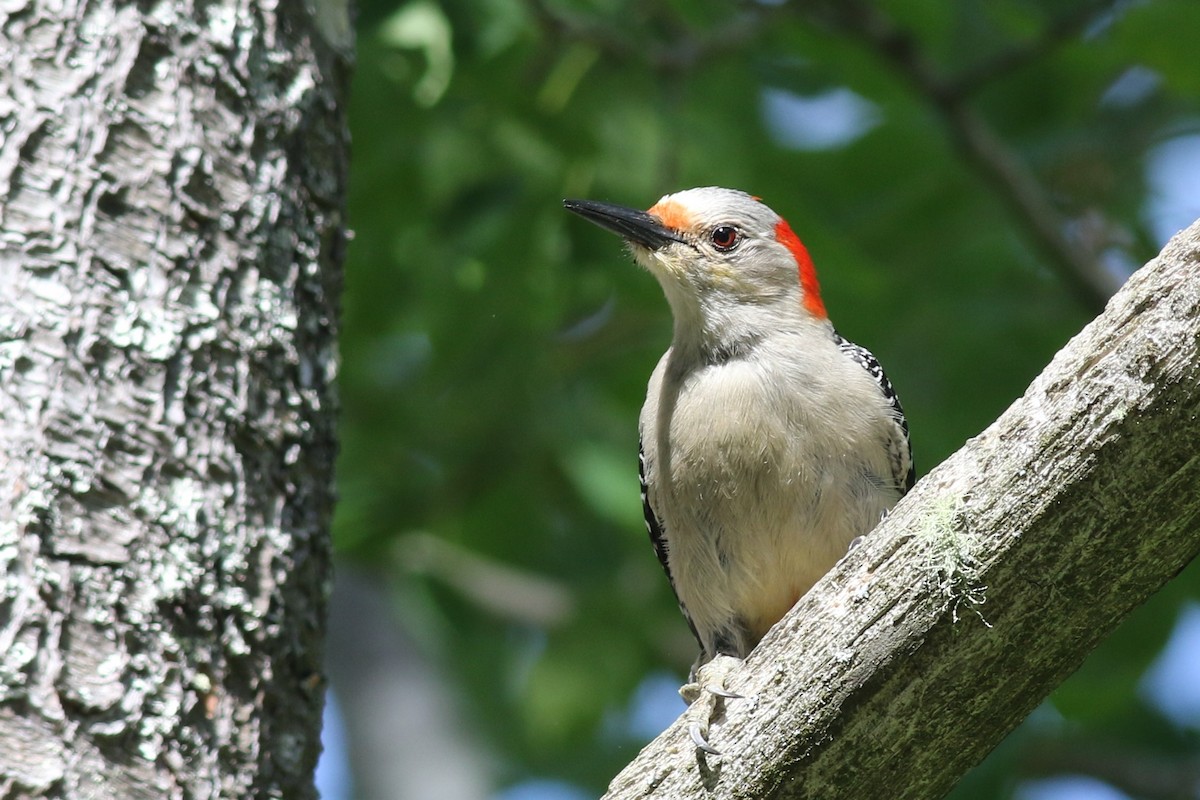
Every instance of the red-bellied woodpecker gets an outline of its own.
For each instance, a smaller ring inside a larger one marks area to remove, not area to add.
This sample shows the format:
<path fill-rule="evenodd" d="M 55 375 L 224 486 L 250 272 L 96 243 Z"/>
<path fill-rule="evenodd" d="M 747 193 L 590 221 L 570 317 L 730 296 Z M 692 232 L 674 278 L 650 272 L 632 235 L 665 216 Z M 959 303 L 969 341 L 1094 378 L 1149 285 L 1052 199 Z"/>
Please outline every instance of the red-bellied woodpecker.
<path fill-rule="evenodd" d="M 722 695 L 721 683 L 703 668 L 717 656 L 745 657 L 769 629 L 845 552 L 854 539 L 870 531 L 914 482 L 907 423 L 896 394 L 873 354 L 838 335 L 827 316 L 810 256 L 787 222 L 756 198 L 739 191 L 709 186 L 667 195 L 647 211 L 586 200 L 564 200 L 564 207 L 625 238 L 637 262 L 658 278 L 674 315 L 673 341 L 651 376 L 640 420 L 640 466 L 645 517 L 650 537 L 701 649 L 688 696 L 694 700 L 702 687 Z M 707 721 L 691 730 L 698 746 L 707 750 Z"/>

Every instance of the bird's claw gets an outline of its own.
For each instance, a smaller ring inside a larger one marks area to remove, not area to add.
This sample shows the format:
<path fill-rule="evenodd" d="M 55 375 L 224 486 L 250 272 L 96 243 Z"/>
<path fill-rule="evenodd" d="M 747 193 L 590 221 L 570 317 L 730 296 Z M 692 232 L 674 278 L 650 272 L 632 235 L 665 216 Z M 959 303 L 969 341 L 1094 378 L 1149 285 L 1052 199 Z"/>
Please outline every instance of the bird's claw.
<path fill-rule="evenodd" d="M 706 738 L 706 731 L 702 729 L 701 723 L 693 722 L 688 725 L 688 733 L 696 748 L 696 749 L 712 755 L 721 755 L 721 752 L 711 745 Z"/>
<path fill-rule="evenodd" d="M 719 655 L 708 662 L 693 669 L 691 680 L 680 689 L 680 694 L 691 707 L 687 713 L 699 720 L 688 723 L 688 734 L 698 750 L 713 755 L 721 755 L 720 751 L 708 743 L 709 724 L 720 715 L 722 701 L 744 699 L 743 695 L 725 688 L 724 683 L 727 676 L 740 664 L 742 660 L 729 656 Z"/>
<path fill-rule="evenodd" d="M 865 540 L 865 536 L 861 535 L 851 540 L 851 541 L 847 547 L 846 551 L 838 560 L 837 564 L 839 565 L 843 563 L 849 555 L 852 552 L 862 544 Z"/>

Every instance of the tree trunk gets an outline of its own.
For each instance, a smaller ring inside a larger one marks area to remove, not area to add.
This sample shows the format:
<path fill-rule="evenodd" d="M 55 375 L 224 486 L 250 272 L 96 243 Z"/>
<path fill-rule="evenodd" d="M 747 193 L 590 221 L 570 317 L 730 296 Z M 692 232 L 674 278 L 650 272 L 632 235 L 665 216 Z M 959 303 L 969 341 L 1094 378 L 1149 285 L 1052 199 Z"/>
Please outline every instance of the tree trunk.
<path fill-rule="evenodd" d="M 188 798 L 312 797 L 323 689 L 320 669 L 332 499 L 334 346 L 342 253 L 347 138 L 343 110 L 351 35 L 344 5 L 239 0 L 150 3 L 121 0 L 39 0 L 0 4 L 0 432 L 0 797 Z"/>
<path fill-rule="evenodd" d="M 942 795 L 1032 710 L 1133 609 L 1183 568 L 1200 550 L 1200 233 L 1198 221 L 1134 276 L 1095 321 L 1065 347 L 1024 395 L 999 420 L 923 479 L 878 528 L 805 596 L 726 682 L 742 699 L 724 701 L 724 718 L 716 720 L 709 739 L 724 755 L 706 756 L 691 745 L 682 719 L 651 744 L 611 784 L 607 798 L 874 798 L 927 800 Z"/>

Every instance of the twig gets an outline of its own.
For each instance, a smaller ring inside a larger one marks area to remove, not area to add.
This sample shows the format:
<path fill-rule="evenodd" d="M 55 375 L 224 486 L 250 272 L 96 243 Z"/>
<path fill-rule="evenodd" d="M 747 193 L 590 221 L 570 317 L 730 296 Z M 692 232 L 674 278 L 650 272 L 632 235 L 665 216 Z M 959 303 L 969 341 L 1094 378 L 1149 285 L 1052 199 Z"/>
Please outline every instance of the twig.
<path fill-rule="evenodd" d="M 531 7 L 539 24 L 556 36 L 589 43 L 601 51 L 624 60 L 636 60 L 663 72 L 683 72 L 708 59 L 738 50 L 760 34 L 763 16 L 753 9 L 736 12 L 721 23 L 718 34 L 697 31 L 677 19 L 668 21 L 677 32 L 667 40 L 649 41 L 631 38 L 628 31 L 589 21 L 580 15 L 567 15 L 553 8 L 543 0 L 533 0 Z"/>
<path fill-rule="evenodd" d="M 915 90 L 933 106 L 968 164 L 998 190 L 1000 196 L 1078 300 L 1092 311 L 1100 311 L 1122 282 L 1105 268 L 1095 247 L 1084 241 L 1074 241 L 1067 235 L 1068 221 L 1054 205 L 1034 175 L 1021 159 L 965 101 L 964 82 L 946 80 L 923 53 L 914 37 L 875 6 L 859 0 L 846 0 L 823 5 L 822 16 L 842 31 L 869 45 L 876 54 L 890 62 Z"/>
<path fill-rule="evenodd" d="M 871 47 L 876 54 L 890 62 L 918 93 L 932 104 L 967 164 L 991 185 L 1081 304 L 1097 313 L 1122 283 L 1101 261 L 1101 245 L 1088 238 L 1069 236 L 1069 220 L 1060 212 L 1024 161 L 965 100 L 981 84 L 1039 57 L 1094 22 L 1101 13 L 1116 6 L 1121 0 L 1092 0 L 1049 25 L 1044 34 L 1035 41 L 1008 50 L 953 79 L 947 79 L 925 55 L 915 38 L 872 4 L 861 0 L 830 0 L 797 6 L 811 19 L 825 20 Z M 678 32 L 666 41 L 633 41 L 623 31 L 562 13 L 540 0 L 531 5 L 540 24 L 556 36 L 587 42 L 611 56 L 646 63 L 660 72 L 678 74 L 703 61 L 736 50 L 755 38 L 775 15 L 748 9 L 734 14 L 719 28 L 719 35 L 699 32 L 677 20 L 671 20 Z"/>
<path fill-rule="evenodd" d="M 1086 742 L 1074 742 L 1062 743 L 1039 741 L 1024 765 L 1024 773 L 1030 777 L 1046 777 L 1066 774 L 1091 776 L 1133 796 L 1166 800 L 1185 800 L 1196 797 L 1196 789 L 1200 784 L 1200 759 L 1183 755 L 1171 758 L 1144 752 L 1131 751 L 1127 748 Z"/>
<path fill-rule="evenodd" d="M 1038 37 L 1030 41 L 1018 43 L 975 65 L 960 72 L 950 83 L 949 89 L 954 95 L 964 98 L 975 93 L 984 85 L 1040 59 L 1070 40 L 1080 35 L 1107 15 L 1116 13 L 1117 7 L 1125 4 L 1125 0 L 1091 0 L 1050 21 Z"/>

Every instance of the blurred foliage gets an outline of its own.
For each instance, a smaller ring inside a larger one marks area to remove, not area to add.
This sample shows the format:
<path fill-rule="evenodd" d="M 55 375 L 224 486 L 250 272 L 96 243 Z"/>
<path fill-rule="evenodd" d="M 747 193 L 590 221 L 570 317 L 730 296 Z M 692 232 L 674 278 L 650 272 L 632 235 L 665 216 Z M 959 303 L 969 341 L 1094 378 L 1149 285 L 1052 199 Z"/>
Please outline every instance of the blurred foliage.
<path fill-rule="evenodd" d="M 817 261 L 827 305 L 841 332 L 872 349 L 887 367 L 909 413 L 919 471 L 924 473 L 993 420 L 1094 313 L 1066 290 L 1051 257 L 1037 248 L 999 186 L 958 149 L 934 103 L 874 47 L 838 23 L 837 2 L 734 4 L 703 0 L 411 0 L 360 0 L 358 65 L 352 101 L 353 163 L 350 215 L 355 234 L 347 267 L 343 336 L 341 498 L 335 534 L 340 552 L 392 576 L 400 620 L 461 690 L 500 767 L 502 784 L 535 775 L 562 779 L 597 792 L 641 745 L 622 724 L 634 688 L 654 669 L 684 675 L 695 648 L 645 537 L 636 481 L 636 420 L 648 374 L 670 339 L 670 315 L 654 280 L 634 266 L 615 238 L 562 211 L 561 197 L 596 198 L 645 207 L 669 191 L 710 183 L 747 189 L 788 218 Z M 962 77 L 966 101 L 1028 166 L 1075 236 L 1097 238 L 1114 269 L 1142 263 L 1159 248 L 1144 221 L 1146 153 L 1156 144 L 1200 127 L 1200 75 L 1194 55 L 1200 8 L 1193 0 L 1097 3 L 1080 0 L 972 0 L 940 5 L 881 0 L 875 6 L 895 20 L 947 80 Z M 1063 730 L 1166 752 L 1195 747 L 1139 702 L 1135 684 L 1165 640 L 1179 604 L 1200 590 L 1194 569 L 1134 617 L 1054 698 L 1057 723 L 1028 723 L 959 789 L 962 797 L 1009 797 L 1030 743 Z M 519 595 L 522 574 L 552 608 L 491 601 L 492 566 Z M 413 541 L 438 542 L 472 559 L 471 579 L 450 580 L 440 561 Z"/>

